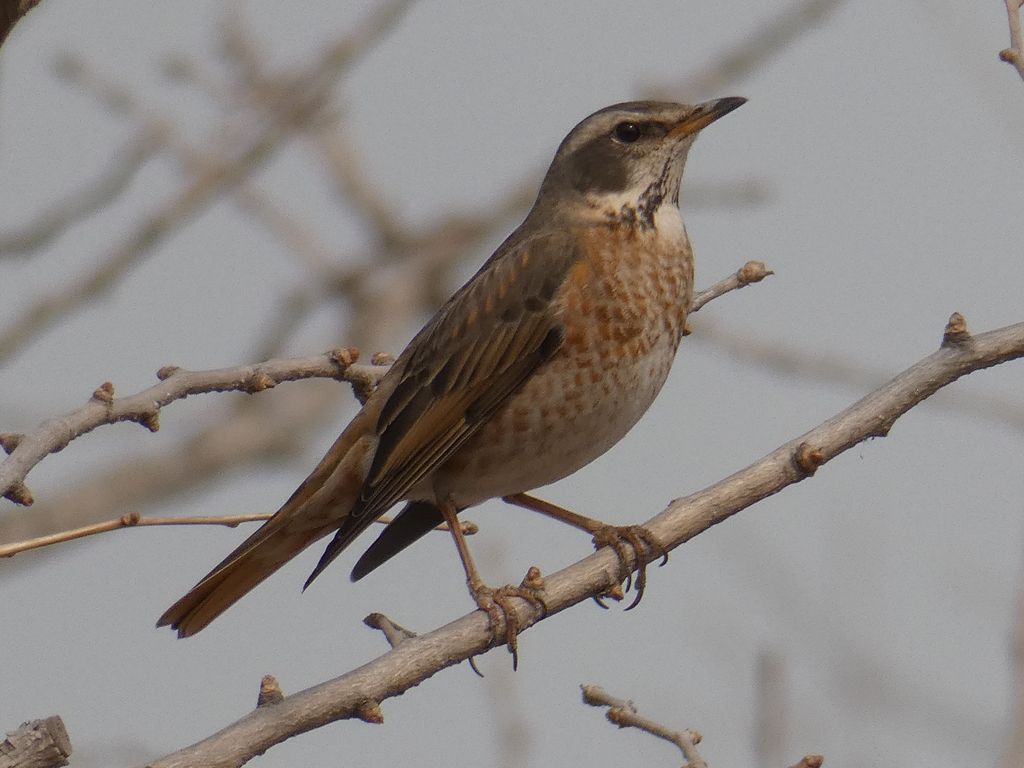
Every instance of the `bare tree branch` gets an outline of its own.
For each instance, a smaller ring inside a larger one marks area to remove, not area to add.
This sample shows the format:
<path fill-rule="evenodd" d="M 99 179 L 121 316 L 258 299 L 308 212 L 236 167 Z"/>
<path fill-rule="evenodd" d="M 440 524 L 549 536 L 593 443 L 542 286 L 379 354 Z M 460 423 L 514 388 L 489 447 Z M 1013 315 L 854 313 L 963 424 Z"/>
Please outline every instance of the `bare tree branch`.
<path fill-rule="evenodd" d="M 23 484 L 28 472 L 46 456 L 61 450 L 73 440 L 102 425 L 131 420 L 154 432 L 159 429 L 159 411 L 165 405 L 193 394 L 232 391 L 254 393 L 269 389 L 283 382 L 318 377 L 349 381 L 358 389 L 371 389 L 386 370 L 379 367 L 354 364 L 359 352 L 347 347 L 311 358 L 266 361 L 257 365 L 193 372 L 170 366 L 157 371 L 160 383 L 129 397 L 114 399 L 112 383 L 106 383 L 97 389 L 86 405 L 64 416 L 50 420 L 28 436 L 4 433 L 0 443 L 11 454 L 0 466 L 0 494 L 17 503 L 28 505 L 33 501 Z"/>
<path fill-rule="evenodd" d="M 61 718 L 56 715 L 45 719 L 23 723 L 17 730 L 7 734 L 6 738 L 0 742 L 0 768 L 56 768 L 70 764 L 67 758 L 72 752 L 70 740 Z"/>
<path fill-rule="evenodd" d="M 1021 8 L 1024 7 L 1024 0 L 1005 0 L 1010 34 L 1010 47 L 1001 51 L 999 55 L 1000 59 L 1010 64 L 1015 68 L 1022 79 L 1024 79 L 1024 34 L 1022 30 L 1020 15 Z"/>
<path fill-rule="evenodd" d="M 416 637 L 416 633 L 409 630 L 394 622 L 382 613 L 372 613 L 364 618 L 363 623 L 370 628 L 381 630 L 390 646 L 394 648 L 409 638 Z"/>
<path fill-rule="evenodd" d="M 234 528 L 243 523 L 252 522 L 264 522 L 274 516 L 270 513 L 263 513 L 215 516 L 143 517 L 137 512 L 131 512 L 118 518 L 28 540 L 0 546 L 0 558 L 7 558 L 23 552 L 111 531 L 139 527 L 214 525 Z M 479 527 L 470 520 L 460 520 L 460 527 L 464 536 L 477 534 Z M 386 515 L 375 519 L 375 523 L 386 525 L 394 520 Z M 449 527 L 443 522 L 432 530 L 447 532 Z"/>
<path fill-rule="evenodd" d="M 702 739 L 700 732 L 691 729 L 677 730 L 669 728 L 654 720 L 640 715 L 632 701 L 613 697 L 599 686 L 593 685 L 581 685 L 583 701 L 592 706 L 603 706 L 609 708 L 606 714 L 607 719 L 620 728 L 636 728 L 673 744 L 680 749 L 685 761 L 684 768 L 708 768 L 707 764 L 695 747 Z"/>
<path fill-rule="evenodd" d="M 812 381 L 823 382 L 856 391 L 875 387 L 889 378 L 892 373 L 869 361 L 859 361 L 827 349 L 809 347 L 804 348 L 784 340 L 763 338 L 746 333 L 732 333 L 718 324 L 711 324 L 703 327 L 691 337 L 693 342 L 702 343 L 733 356 L 737 362 L 761 370 L 774 370 L 789 379 L 798 377 Z M 930 400 L 926 407 L 934 407 L 976 419 L 982 419 L 1001 427 L 1024 431 L 1024 404 L 1018 399 L 989 394 L 969 398 L 941 397 Z"/>
<path fill-rule="evenodd" d="M 762 261 L 749 261 L 739 270 L 735 273 L 693 296 L 689 312 L 692 313 L 697 311 L 710 301 L 732 291 L 760 281 L 773 274 Z"/>
<path fill-rule="evenodd" d="M 229 407 L 203 421 L 201 428 L 185 439 L 149 452 L 137 451 L 72 483 L 58 495 L 52 495 L 29 509 L 19 509 L 0 517 L 0 541 L 16 541 L 105 520 L 120 511 L 135 509 L 160 499 L 165 501 L 225 476 L 238 467 L 303 455 L 309 436 L 309 431 L 334 415 L 343 392 L 331 382 L 311 382 L 294 395 L 286 390 L 256 398 L 235 398 Z"/>
<path fill-rule="evenodd" d="M 757 502 L 813 475 L 817 468 L 844 451 L 869 438 L 886 436 L 897 418 L 947 384 L 971 372 L 1024 357 L 1024 322 L 972 337 L 959 315 L 954 314 L 946 328 L 941 348 L 826 422 L 785 444 L 748 467 L 703 490 L 672 502 L 666 509 L 643 525 L 670 550 Z M 491 628 L 485 614 L 477 610 L 433 632 L 407 639 L 391 651 L 349 673 L 289 697 L 272 707 L 262 707 L 200 742 L 150 764 L 150 768 L 174 768 L 199 764 L 213 768 L 236 767 L 288 738 L 334 721 L 358 716 L 359 710 L 404 692 L 442 670 L 498 645 L 504 627 Z M 603 594 L 618 583 L 619 559 L 606 547 L 544 580 L 545 617 L 524 600 L 513 603 L 520 632 L 586 599 Z M 646 551 L 633 560 L 632 567 L 658 556 Z"/>
<path fill-rule="evenodd" d="M 119 518 L 29 540 L 6 545 L 0 545 L 0 558 L 11 557 L 22 552 L 110 531 L 136 527 L 175 525 L 217 525 L 236 528 L 240 523 L 267 520 L 272 515 L 266 514 L 258 514 L 223 516 L 161 517 L 143 517 L 136 512 L 124 514 Z"/>

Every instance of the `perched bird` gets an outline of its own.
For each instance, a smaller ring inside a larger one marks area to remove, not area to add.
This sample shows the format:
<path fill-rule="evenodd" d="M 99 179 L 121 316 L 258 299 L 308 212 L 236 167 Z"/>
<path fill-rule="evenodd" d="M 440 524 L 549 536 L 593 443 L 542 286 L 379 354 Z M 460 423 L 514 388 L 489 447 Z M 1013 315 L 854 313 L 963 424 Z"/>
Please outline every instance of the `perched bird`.
<path fill-rule="evenodd" d="M 399 501 L 409 502 L 356 563 L 351 579 L 361 578 L 441 522 L 446 522 L 458 546 L 472 596 L 496 626 L 503 612 L 510 649 L 514 650 L 515 630 L 507 602 L 512 595 L 539 600 L 526 588 L 489 589 L 480 579 L 458 526 L 459 511 L 495 497 L 556 517 L 593 534 L 596 546 L 611 545 L 627 565 L 626 546 L 663 551 L 654 537 L 639 526 L 614 527 L 567 511 L 525 493 L 574 473 L 616 444 L 649 408 L 666 379 L 684 330 L 693 288 L 693 257 L 677 201 L 687 154 L 700 130 L 746 102 L 735 97 L 693 105 L 646 101 L 615 104 L 582 120 L 560 144 L 527 218 L 415 336 L 311 474 L 274 515 L 159 618 L 158 626 L 169 625 L 182 637 L 193 635 L 314 541 L 335 533 L 306 586 L 372 523 Z"/>

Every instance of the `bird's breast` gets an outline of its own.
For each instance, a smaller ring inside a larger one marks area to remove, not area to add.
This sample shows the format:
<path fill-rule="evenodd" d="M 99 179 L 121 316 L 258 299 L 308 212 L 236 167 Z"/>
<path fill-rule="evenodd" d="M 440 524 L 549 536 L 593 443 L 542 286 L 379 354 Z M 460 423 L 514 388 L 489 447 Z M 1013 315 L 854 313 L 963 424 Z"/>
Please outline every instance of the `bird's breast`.
<path fill-rule="evenodd" d="M 667 378 L 682 332 L 692 292 L 694 260 L 680 219 L 676 228 L 586 225 L 573 233 L 581 258 L 570 270 L 554 301 L 564 330 L 564 344 L 444 466 L 436 480 L 462 506 L 489 498 L 529 490 L 565 477 L 604 453 L 624 436 L 650 406 Z"/>
<path fill-rule="evenodd" d="M 655 217 L 655 227 L 644 227 L 613 222 L 603 225 L 579 228 L 575 239 L 583 256 L 570 272 L 560 295 L 560 310 L 566 333 L 566 352 L 588 358 L 597 355 L 603 359 L 638 360 L 651 353 L 664 340 L 678 341 L 692 296 L 693 272 L 692 252 L 680 216 Z"/>

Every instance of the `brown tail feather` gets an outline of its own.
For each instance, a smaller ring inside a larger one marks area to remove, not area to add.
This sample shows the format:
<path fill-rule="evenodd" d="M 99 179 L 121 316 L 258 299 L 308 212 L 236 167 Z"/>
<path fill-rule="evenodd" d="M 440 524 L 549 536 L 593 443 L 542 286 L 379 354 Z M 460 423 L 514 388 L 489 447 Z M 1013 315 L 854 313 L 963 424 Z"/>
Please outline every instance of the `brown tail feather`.
<path fill-rule="evenodd" d="M 313 542 L 344 525 L 364 479 L 368 453 L 374 449 L 377 437 L 368 427 L 374 423 L 376 412 L 367 407 L 350 423 L 315 469 L 275 515 L 241 544 L 191 590 L 167 610 L 157 622 L 157 626 L 169 625 L 183 638 L 200 631 L 238 600 Z"/>
<path fill-rule="evenodd" d="M 211 573 L 167 610 L 157 622 L 157 626 L 169 625 L 178 632 L 178 637 L 188 637 L 200 631 L 238 600 L 308 546 L 332 530 L 334 525 L 317 529 L 291 530 L 287 526 L 265 532 L 268 522 Z M 260 534 L 260 541 L 251 540 Z"/>

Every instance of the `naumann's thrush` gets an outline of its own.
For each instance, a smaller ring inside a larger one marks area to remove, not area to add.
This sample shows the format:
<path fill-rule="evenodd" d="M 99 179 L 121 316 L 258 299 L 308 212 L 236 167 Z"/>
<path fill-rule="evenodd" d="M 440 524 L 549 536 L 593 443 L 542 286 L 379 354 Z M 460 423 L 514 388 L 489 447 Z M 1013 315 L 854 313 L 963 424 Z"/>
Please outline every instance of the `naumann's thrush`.
<path fill-rule="evenodd" d="M 700 130 L 745 102 L 733 97 L 692 105 L 648 101 L 617 104 L 598 111 L 580 122 L 560 144 L 527 218 L 415 336 L 311 474 L 275 514 L 160 617 L 158 625 L 170 625 L 181 636 L 193 635 L 305 548 L 328 534 L 334 534 L 306 586 L 376 519 L 401 500 L 407 504 L 356 563 L 351 578 L 361 578 L 439 524 L 446 521 L 458 546 L 471 593 L 496 628 L 503 617 L 510 647 L 514 649 L 515 625 L 507 600 L 514 595 L 539 601 L 527 588 L 488 589 L 478 575 L 456 520 L 459 511 L 494 497 L 553 516 L 591 533 L 597 546 L 611 545 L 626 566 L 630 545 L 641 563 L 641 547 L 660 553 L 660 544 L 640 526 L 611 527 L 525 494 L 574 473 L 616 444 L 647 410 L 665 382 L 682 335 L 693 288 L 693 257 L 677 201 L 687 154 Z"/>

